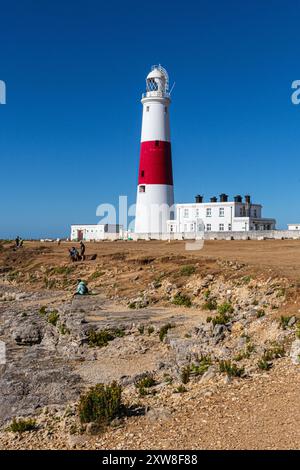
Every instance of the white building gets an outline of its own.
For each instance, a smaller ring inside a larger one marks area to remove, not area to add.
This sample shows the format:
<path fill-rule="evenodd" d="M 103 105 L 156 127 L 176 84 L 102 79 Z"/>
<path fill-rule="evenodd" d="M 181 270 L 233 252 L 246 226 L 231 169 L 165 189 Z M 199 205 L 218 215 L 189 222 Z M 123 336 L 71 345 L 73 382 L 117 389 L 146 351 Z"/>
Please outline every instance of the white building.
<path fill-rule="evenodd" d="M 94 224 L 90 225 L 84 224 L 79 225 L 71 225 L 71 234 L 70 239 L 73 241 L 81 241 L 79 240 L 88 241 L 95 241 L 107 239 L 112 238 L 118 238 L 122 236 L 123 228 L 121 225 L 107 224 Z"/>
<path fill-rule="evenodd" d="M 288 230 L 300 230 L 300 223 L 298 224 L 288 224 Z"/>
<path fill-rule="evenodd" d="M 241 196 L 236 196 L 233 201 L 229 202 L 227 194 L 221 194 L 219 202 L 215 196 L 208 202 L 203 202 L 203 196 L 196 196 L 195 203 L 180 204 L 176 204 L 175 209 L 175 219 L 167 221 L 167 233 L 195 233 L 203 231 L 212 232 L 248 231 L 253 230 L 275 230 L 276 220 L 262 217 L 262 205 L 251 203 L 250 195 L 245 196 L 244 202 Z"/>

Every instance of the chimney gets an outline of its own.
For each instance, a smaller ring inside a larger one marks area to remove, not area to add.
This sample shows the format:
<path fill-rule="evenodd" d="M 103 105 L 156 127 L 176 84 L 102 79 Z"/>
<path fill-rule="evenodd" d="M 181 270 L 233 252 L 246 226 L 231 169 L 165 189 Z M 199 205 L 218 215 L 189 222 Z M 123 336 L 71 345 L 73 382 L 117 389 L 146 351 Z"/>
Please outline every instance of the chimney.
<path fill-rule="evenodd" d="M 196 195 L 195 198 L 195 202 L 198 203 L 202 203 L 203 201 L 203 196 L 201 195 Z"/>
<path fill-rule="evenodd" d="M 251 196 L 249 195 L 245 195 L 245 202 L 248 204 L 252 203 L 251 202 Z"/>
<path fill-rule="evenodd" d="M 228 202 L 228 195 L 227 195 L 223 193 L 220 195 L 220 202 Z"/>
<path fill-rule="evenodd" d="M 234 198 L 234 202 L 241 203 L 242 201 L 242 196 L 240 195 L 236 195 Z"/>
<path fill-rule="evenodd" d="M 217 197 L 211 197 L 210 200 L 210 202 L 215 203 L 217 202 Z"/>

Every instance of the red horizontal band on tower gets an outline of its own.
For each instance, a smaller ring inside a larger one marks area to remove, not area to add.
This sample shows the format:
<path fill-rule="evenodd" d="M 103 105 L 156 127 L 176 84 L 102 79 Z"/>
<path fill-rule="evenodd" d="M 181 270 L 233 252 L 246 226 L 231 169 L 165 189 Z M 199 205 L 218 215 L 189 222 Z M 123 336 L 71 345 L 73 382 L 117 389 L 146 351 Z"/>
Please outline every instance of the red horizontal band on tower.
<path fill-rule="evenodd" d="M 172 165 L 171 154 L 171 146 L 170 142 L 158 141 L 147 141 L 141 143 L 138 184 L 158 184 L 173 185 Z"/>

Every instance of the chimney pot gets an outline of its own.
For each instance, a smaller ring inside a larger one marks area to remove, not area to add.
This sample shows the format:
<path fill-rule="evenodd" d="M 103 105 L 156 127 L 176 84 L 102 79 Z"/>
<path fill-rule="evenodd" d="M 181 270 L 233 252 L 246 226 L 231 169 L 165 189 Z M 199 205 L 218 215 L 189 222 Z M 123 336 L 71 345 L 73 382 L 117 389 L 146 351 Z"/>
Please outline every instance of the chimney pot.
<path fill-rule="evenodd" d="M 202 203 L 203 201 L 203 196 L 198 194 L 198 195 L 195 196 L 195 202 L 198 203 Z"/>
<path fill-rule="evenodd" d="M 223 192 L 220 196 L 220 202 L 227 202 L 228 200 L 228 195 L 227 195 L 224 193 Z"/>

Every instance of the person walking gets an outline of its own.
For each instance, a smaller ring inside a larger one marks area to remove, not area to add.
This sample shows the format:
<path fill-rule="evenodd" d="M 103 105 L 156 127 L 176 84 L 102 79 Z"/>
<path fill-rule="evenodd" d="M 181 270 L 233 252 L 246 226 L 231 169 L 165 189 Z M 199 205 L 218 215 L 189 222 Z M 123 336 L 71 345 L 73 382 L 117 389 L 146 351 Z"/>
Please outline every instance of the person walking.
<path fill-rule="evenodd" d="M 85 246 L 82 240 L 80 242 L 80 252 L 81 260 L 84 261 L 85 259 Z"/>

